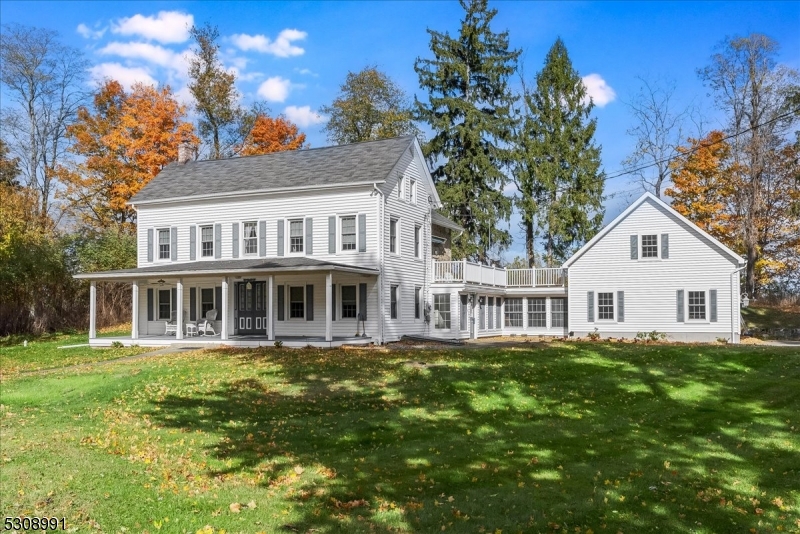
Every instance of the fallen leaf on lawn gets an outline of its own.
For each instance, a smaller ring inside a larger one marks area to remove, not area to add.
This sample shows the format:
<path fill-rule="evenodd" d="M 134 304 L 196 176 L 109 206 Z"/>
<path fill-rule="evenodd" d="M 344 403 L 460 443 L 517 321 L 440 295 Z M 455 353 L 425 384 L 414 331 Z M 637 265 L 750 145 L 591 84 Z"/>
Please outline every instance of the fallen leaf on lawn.
<path fill-rule="evenodd" d="M 231 503 L 229 507 L 230 511 L 233 513 L 240 513 L 241 509 L 241 505 L 237 502 L 235 503 Z"/>
<path fill-rule="evenodd" d="M 246 505 L 251 509 L 255 509 L 257 506 L 255 501 L 253 500 L 252 500 Z"/>

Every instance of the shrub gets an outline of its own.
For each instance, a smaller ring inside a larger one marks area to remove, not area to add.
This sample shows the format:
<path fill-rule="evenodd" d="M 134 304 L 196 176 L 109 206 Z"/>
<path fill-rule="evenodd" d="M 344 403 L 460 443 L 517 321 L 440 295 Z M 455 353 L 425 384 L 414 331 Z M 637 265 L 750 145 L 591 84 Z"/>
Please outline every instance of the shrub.
<path fill-rule="evenodd" d="M 274 343 L 274 347 L 279 349 L 282 348 L 283 344 L 283 341 L 279 340 L 275 340 Z"/>
<path fill-rule="evenodd" d="M 588 332 L 588 336 L 590 340 L 595 341 L 599 340 L 601 336 L 600 335 L 597 327 L 595 327 L 593 332 Z"/>

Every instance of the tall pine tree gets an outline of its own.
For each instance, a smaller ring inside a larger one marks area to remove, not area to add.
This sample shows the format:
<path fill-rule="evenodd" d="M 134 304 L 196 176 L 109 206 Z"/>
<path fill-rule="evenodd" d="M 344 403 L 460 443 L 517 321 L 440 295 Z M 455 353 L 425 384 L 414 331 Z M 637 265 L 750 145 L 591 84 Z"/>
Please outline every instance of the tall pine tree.
<path fill-rule="evenodd" d="M 564 44 L 559 38 L 547 54 L 543 70 L 536 75 L 536 88 L 523 88 L 524 116 L 516 136 L 517 153 L 514 177 L 521 195 L 517 203 L 526 232 L 526 247 L 529 264 L 533 264 L 534 239 L 537 234 L 542 236 L 545 264 L 558 265 L 568 258 L 575 250 L 596 234 L 602 224 L 604 175 L 600 168 L 600 148 L 595 145 L 593 139 L 596 127 L 596 119 L 589 119 L 593 105 L 580 76 L 573 68 Z"/>
<path fill-rule="evenodd" d="M 439 194 L 449 215 L 466 229 L 455 241 L 453 251 L 455 257 L 465 257 L 486 262 L 493 248 L 500 252 L 510 244 L 511 236 L 499 223 L 508 220 L 511 212 L 511 199 L 502 194 L 507 178 L 503 171 L 510 162 L 512 153 L 507 146 L 512 137 L 514 120 L 511 108 L 514 98 L 508 87 L 508 77 L 515 72 L 519 51 L 509 49 L 508 32 L 494 33 L 489 26 L 497 11 L 488 7 L 488 0 L 460 0 L 466 13 L 458 37 L 428 29 L 433 59 L 416 59 L 415 66 L 421 87 L 428 91 L 428 103 L 415 100 L 417 118 L 428 123 L 433 131 L 433 137 L 424 147 Z"/>

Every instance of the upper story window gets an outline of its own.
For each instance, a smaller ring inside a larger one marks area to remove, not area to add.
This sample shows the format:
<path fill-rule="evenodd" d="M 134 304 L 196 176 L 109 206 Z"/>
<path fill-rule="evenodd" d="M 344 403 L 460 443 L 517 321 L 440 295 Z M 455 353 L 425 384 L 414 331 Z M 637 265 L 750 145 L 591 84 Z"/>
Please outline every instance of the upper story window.
<path fill-rule="evenodd" d="M 356 250 L 356 216 L 341 217 L 341 236 L 342 250 L 345 251 Z"/>
<path fill-rule="evenodd" d="M 290 252 L 295 253 L 302 253 L 304 249 L 304 245 L 303 241 L 304 237 L 303 232 L 304 234 L 303 219 L 298 220 L 293 220 L 289 221 L 290 237 Z"/>
<path fill-rule="evenodd" d="M 405 177 L 401 176 L 398 181 L 398 190 L 397 198 L 401 200 L 404 200 L 405 188 Z"/>
<path fill-rule="evenodd" d="M 214 237 L 213 226 L 200 226 L 201 242 L 201 257 L 214 257 Z"/>
<path fill-rule="evenodd" d="M 243 249 L 245 255 L 254 255 L 258 253 L 258 245 L 257 222 L 245 222 L 243 225 Z"/>
<path fill-rule="evenodd" d="M 170 229 L 158 229 L 158 252 L 159 250 L 158 259 L 170 259 Z"/>
<path fill-rule="evenodd" d="M 414 229 L 414 256 L 419 259 L 421 255 L 421 227 L 417 224 Z"/>
<path fill-rule="evenodd" d="M 642 235 L 641 238 L 642 245 L 641 256 L 643 258 L 658 258 L 659 256 L 658 237 L 657 233 L 652 235 Z"/>
<path fill-rule="evenodd" d="M 410 180 L 409 188 L 410 190 L 410 202 L 414 204 L 418 203 L 417 202 L 417 181 L 415 180 Z"/>
<path fill-rule="evenodd" d="M 398 232 L 399 220 L 394 218 L 390 219 L 390 253 L 399 253 L 398 238 Z"/>
<path fill-rule="evenodd" d="M 598 320 L 614 320 L 614 296 L 612 292 L 600 292 L 598 295 Z"/>

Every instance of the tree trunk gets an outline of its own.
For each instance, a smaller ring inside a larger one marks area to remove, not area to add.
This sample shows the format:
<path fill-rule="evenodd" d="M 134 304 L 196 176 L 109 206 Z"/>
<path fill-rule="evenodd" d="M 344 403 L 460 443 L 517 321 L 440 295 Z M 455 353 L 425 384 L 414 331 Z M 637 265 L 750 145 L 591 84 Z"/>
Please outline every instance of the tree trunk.
<path fill-rule="evenodd" d="M 534 267 L 535 262 L 534 249 L 534 226 L 532 220 L 528 220 L 524 222 L 525 230 L 525 238 L 526 252 L 528 267 Z"/>

